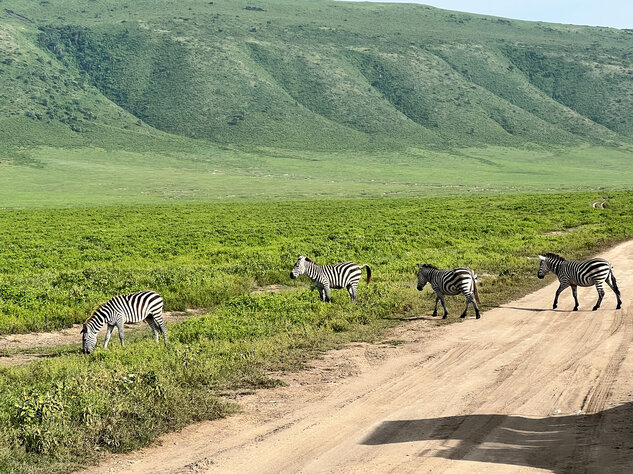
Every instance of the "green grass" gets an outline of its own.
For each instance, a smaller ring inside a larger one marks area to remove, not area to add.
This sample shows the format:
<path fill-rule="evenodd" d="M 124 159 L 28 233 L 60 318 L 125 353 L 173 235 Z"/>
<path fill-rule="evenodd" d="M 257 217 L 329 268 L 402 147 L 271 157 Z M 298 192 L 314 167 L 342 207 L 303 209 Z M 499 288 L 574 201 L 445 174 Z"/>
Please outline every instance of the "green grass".
<path fill-rule="evenodd" d="M 145 445 L 161 433 L 195 421 L 225 416 L 236 409 L 217 396 L 226 390 L 265 387 L 277 384 L 266 375 L 269 369 L 293 369 L 318 352 L 348 341 L 377 340 L 384 330 L 404 317 L 430 314 L 434 297 L 428 289 L 421 293 L 415 289 L 416 263 L 427 262 L 446 267 L 468 264 L 479 273 L 483 309 L 493 307 L 543 285 L 536 277 L 538 252 L 557 251 L 570 258 L 587 256 L 633 235 L 633 193 L 610 191 L 607 210 L 591 209 L 590 202 L 604 197 L 603 193 L 488 196 L 450 199 L 381 199 L 174 206 L 149 206 L 0 211 L 0 333 L 53 329 L 83 320 L 94 305 L 115 294 L 151 287 L 164 295 L 168 310 L 193 306 L 214 307 L 208 314 L 168 326 L 170 345 L 154 344 L 149 330 L 136 334 L 123 350 L 115 343 L 106 351 L 99 349 L 89 357 L 77 353 L 72 346 L 52 348 L 51 357 L 23 367 L 0 368 L 0 470 L 11 472 L 64 472 L 95 461 L 103 451 L 123 452 Z M 291 283 L 288 275 L 298 253 L 306 253 L 322 263 L 351 260 L 372 265 L 374 278 L 370 286 L 360 286 L 358 303 L 352 306 L 345 291 L 333 291 L 333 305 L 323 304 L 304 278 Z M 294 285 L 296 289 L 281 293 L 249 295 L 254 286 L 272 283 Z M 463 304 L 459 298 L 449 299 L 449 322 L 457 320 Z"/>

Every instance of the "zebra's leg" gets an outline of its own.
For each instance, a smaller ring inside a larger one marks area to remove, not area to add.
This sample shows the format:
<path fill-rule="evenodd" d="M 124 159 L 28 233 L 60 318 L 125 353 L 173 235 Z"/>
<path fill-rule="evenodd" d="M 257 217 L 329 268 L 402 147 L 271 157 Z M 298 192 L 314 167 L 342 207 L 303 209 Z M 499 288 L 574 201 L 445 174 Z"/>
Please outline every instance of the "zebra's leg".
<path fill-rule="evenodd" d="M 476 315 L 476 319 L 480 319 L 480 312 L 477 304 L 475 299 L 473 297 L 472 301 L 471 301 L 475 310 Z"/>
<path fill-rule="evenodd" d="M 347 286 L 347 289 L 351 299 L 352 304 L 353 303 L 355 303 L 357 294 L 357 289 L 355 285 L 353 284 L 351 284 Z"/>
<path fill-rule="evenodd" d="M 109 343 L 113 329 L 114 329 L 114 325 L 112 325 L 108 324 L 107 327 L 106 332 L 104 345 L 104 349 L 107 349 L 107 347 Z"/>
<path fill-rule="evenodd" d="M 470 296 L 466 295 L 466 304 L 465 308 L 463 312 L 460 316 L 460 318 L 465 318 L 467 314 L 468 307 L 470 303 L 472 296 L 468 297 Z"/>
<path fill-rule="evenodd" d="M 155 342 L 158 342 L 159 338 L 159 332 L 157 324 L 153 317 L 151 315 L 146 318 L 146 321 L 152 330 L 153 330 Z"/>
<path fill-rule="evenodd" d="M 613 273 L 611 273 L 609 277 L 606 281 L 607 283 L 614 292 L 616 296 L 617 300 L 617 304 L 616 309 L 620 309 L 621 307 L 621 295 L 614 276 L 613 277 Z"/>
<path fill-rule="evenodd" d="M 553 304 L 553 309 L 555 309 L 558 307 L 557 306 L 559 295 L 570 285 L 561 283 L 559 287 L 556 292 Z"/>
<path fill-rule="evenodd" d="M 165 346 L 167 344 L 168 340 L 165 323 L 162 317 L 162 310 L 161 313 L 153 318 L 154 320 L 155 325 L 159 328 L 163 336 Z M 158 342 L 158 338 L 157 337 L 156 342 Z"/>
<path fill-rule="evenodd" d="M 116 324 L 119 338 L 120 339 L 121 347 L 124 347 L 124 333 L 123 328 L 124 324 L 122 319 L 119 319 Z"/>
<path fill-rule="evenodd" d="M 440 300 L 442 304 L 443 310 L 444 308 L 444 313 L 442 319 L 446 319 L 448 315 L 448 313 L 445 301 L 444 295 L 440 294 L 437 295 Z"/>
<path fill-rule="evenodd" d="M 596 283 L 596 288 L 598 292 L 598 299 L 595 306 L 592 309 L 592 311 L 596 311 L 600 306 L 605 293 L 603 288 L 602 287 L 602 283 Z"/>
<path fill-rule="evenodd" d="M 437 311 L 439 300 L 440 302 L 439 296 L 436 295 L 435 307 L 432 316 L 437 316 Z"/>
<path fill-rule="evenodd" d="M 331 297 L 329 285 L 325 285 L 323 290 L 325 298 L 324 299 L 325 302 L 331 303 Z"/>
<path fill-rule="evenodd" d="M 579 304 L 577 296 L 577 285 L 570 285 L 571 287 L 572 293 L 574 298 L 575 304 L 573 311 L 577 311 L 578 309 Z"/>

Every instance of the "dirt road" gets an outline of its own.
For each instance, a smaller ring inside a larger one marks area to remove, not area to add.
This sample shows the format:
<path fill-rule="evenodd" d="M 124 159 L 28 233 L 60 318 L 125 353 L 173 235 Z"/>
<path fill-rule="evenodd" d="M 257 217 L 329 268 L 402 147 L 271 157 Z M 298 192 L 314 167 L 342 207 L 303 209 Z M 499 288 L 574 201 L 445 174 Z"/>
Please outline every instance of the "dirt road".
<path fill-rule="evenodd" d="M 329 353 L 305 372 L 283 376 L 288 386 L 238 397 L 245 411 L 230 418 L 199 424 L 162 437 L 158 444 L 130 455 L 114 456 L 90 472 L 169 472 L 268 473 L 287 472 L 322 473 L 427 472 L 431 473 L 524 472 L 633 472 L 633 327 L 631 299 L 633 292 L 633 241 L 602 254 L 613 263 L 623 297 L 623 310 L 615 311 L 615 298 L 608 288 L 601 310 L 589 312 L 596 299 L 595 289 L 579 289 L 580 311 L 572 313 L 573 300 L 569 289 L 562 295 L 557 312 L 550 310 L 556 283 L 520 300 L 483 314 L 482 319 L 438 328 L 426 319 L 410 321 L 394 331 L 388 338 L 406 341 L 402 344 L 358 345 Z"/>

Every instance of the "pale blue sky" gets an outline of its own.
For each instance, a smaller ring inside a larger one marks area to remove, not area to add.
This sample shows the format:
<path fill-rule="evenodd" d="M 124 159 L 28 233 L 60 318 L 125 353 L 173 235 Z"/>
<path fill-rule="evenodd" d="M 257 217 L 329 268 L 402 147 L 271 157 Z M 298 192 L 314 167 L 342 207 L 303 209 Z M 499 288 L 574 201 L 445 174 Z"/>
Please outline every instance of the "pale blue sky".
<path fill-rule="evenodd" d="M 409 0 L 408 2 L 400 0 L 379 0 L 390 3 L 419 3 L 434 6 L 439 8 L 525 20 L 582 25 L 603 26 L 618 28 L 633 28 L 633 0 L 605 0 L 601 1 L 579 0 L 498 0 Z"/>

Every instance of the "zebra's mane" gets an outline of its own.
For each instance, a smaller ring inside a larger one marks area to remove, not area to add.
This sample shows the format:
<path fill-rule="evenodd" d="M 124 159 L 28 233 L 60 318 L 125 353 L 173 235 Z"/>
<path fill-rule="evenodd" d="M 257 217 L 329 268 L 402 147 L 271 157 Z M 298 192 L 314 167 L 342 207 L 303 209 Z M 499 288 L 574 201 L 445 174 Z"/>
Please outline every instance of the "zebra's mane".
<path fill-rule="evenodd" d="M 423 264 L 422 267 L 423 268 L 438 269 L 436 266 L 429 264 Z"/>
<path fill-rule="evenodd" d="M 561 261 L 565 261 L 565 258 L 557 254 L 553 253 L 549 252 L 551 253 L 546 253 L 545 256 L 546 257 Z"/>
<path fill-rule="evenodd" d="M 84 324 L 88 324 L 92 319 L 100 308 L 106 304 L 104 303 L 103 303 L 96 306 L 91 313 L 91 314 L 86 320 Z"/>

